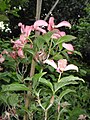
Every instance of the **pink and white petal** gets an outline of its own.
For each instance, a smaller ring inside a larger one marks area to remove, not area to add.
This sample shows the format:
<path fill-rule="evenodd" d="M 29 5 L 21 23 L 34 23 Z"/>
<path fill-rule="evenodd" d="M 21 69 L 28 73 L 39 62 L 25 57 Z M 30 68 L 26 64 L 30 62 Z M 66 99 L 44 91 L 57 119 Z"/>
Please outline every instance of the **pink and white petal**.
<path fill-rule="evenodd" d="M 37 27 L 42 26 L 48 26 L 48 23 L 46 21 L 42 20 L 37 20 L 34 24 L 34 29 L 37 29 Z"/>
<path fill-rule="evenodd" d="M 0 56 L 0 63 L 2 63 L 6 60 L 5 59 L 2 55 L 1 53 Z"/>
<path fill-rule="evenodd" d="M 18 58 L 17 57 L 17 55 L 16 51 L 12 51 L 9 55 L 14 59 Z"/>
<path fill-rule="evenodd" d="M 30 26 L 26 26 L 24 31 L 25 31 L 26 36 L 29 36 L 32 30 L 33 32 L 34 29 L 32 25 Z"/>
<path fill-rule="evenodd" d="M 1 54 L 5 54 L 8 55 L 8 51 L 5 49 L 4 49 Z"/>
<path fill-rule="evenodd" d="M 71 70 L 76 70 L 78 73 L 78 67 L 72 64 L 68 64 L 70 65 L 67 65 L 65 69 L 64 70 L 64 71 Z"/>
<path fill-rule="evenodd" d="M 46 32 L 47 31 L 43 29 L 39 27 L 38 26 L 35 30 L 42 32 L 44 35 Z"/>
<path fill-rule="evenodd" d="M 71 28 L 71 24 L 70 23 L 66 21 L 63 21 L 61 22 L 57 25 L 53 26 L 56 28 L 62 27 L 63 26 Z"/>
<path fill-rule="evenodd" d="M 21 58 L 25 58 L 24 54 L 22 49 L 20 48 L 18 51 L 18 56 Z"/>
<path fill-rule="evenodd" d="M 62 46 L 68 50 L 73 51 L 74 51 L 74 48 L 72 44 L 64 43 L 62 43 Z"/>
<path fill-rule="evenodd" d="M 65 59 L 60 59 L 58 62 L 58 68 L 62 71 L 64 71 L 65 67 L 66 69 L 67 64 L 67 60 Z"/>
<path fill-rule="evenodd" d="M 54 22 L 54 17 L 50 17 L 49 20 L 48 28 L 47 28 L 49 31 L 53 30 Z"/>
<path fill-rule="evenodd" d="M 65 36 L 67 34 L 63 31 L 59 31 L 61 32 L 59 33 L 61 36 Z"/>
<path fill-rule="evenodd" d="M 49 24 L 53 26 L 54 26 L 54 17 L 50 17 L 49 20 Z"/>
<path fill-rule="evenodd" d="M 48 63 L 46 64 L 50 65 L 56 69 L 57 69 L 57 64 L 53 61 L 55 60 L 51 60 L 47 59 L 42 63 Z"/>
<path fill-rule="evenodd" d="M 50 37 L 56 39 L 57 39 L 61 37 L 59 34 L 55 33 Z"/>
<path fill-rule="evenodd" d="M 21 24 L 23 23 L 18 23 L 18 26 L 22 27 L 21 28 L 21 33 L 24 33 L 25 25 Z"/>

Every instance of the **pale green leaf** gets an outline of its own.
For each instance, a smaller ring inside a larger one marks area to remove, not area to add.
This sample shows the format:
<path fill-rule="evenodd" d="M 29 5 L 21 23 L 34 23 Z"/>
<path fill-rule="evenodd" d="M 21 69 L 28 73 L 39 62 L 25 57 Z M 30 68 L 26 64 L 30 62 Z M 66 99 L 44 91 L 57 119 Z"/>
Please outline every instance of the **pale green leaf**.
<path fill-rule="evenodd" d="M 53 91 L 53 87 L 52 83 L 44 78 L 40 78 L 39 82 L 43 84 L 44 85 L 48 86 L 52 91 L 53 93 L 54 89 Z"/>
<path fill-rule="evenodd" d="M 2 85 L 2 90 L 3 92 L 8 91 L 28 91 L 30 89 L 23 84 L 15 83 L 11 83 L 13 84 L 6 85 Z"/>
<path fill-rule="evenodd" d="M 73 76 L 73 75 L 69 75 L 71 76 L 64 77 L 60 79 L 60 82 L 66 82 L 79 80 L 80 81 L 85 82 L 82 78 L 76 77 Z"/>
<path fill-rule="evenodd" d="M 73 93 L 77 92 L 75 90 L 67 89 L 63 91 L 62 91 L 59 96 L 59 100 L 60 102 L 62 98 L 67 94 L 71 92 L 75 92 Z"/>
<path fill-rule="evenodd" d="M 39 73 L 34 75 L 32 79 L 33 81 L 33 88 L 36 89 L 36 88 L 39 84 L 39 80 L 40 80 L 42 76 L 46 74 L 46 72 L 41 72 Z"/>
<path fill-rule="evenodd" d="M 76 39 L 76 37 L 71 35 L 66 35 L 58 39 L 56 45 L 57 45 L 64 42 L 69 42 L 75 39 Z"/>
<path fill-rule="evenodd" d="M 78 84 L 78 82 L 74 81 L 65 81 L 67 82 L 63 82 L 55 83 L 54 86 L 55 92 L 56 92 L 61 88 L 65 86 L 69 85 L 73 84 L 71 85 Z"/>

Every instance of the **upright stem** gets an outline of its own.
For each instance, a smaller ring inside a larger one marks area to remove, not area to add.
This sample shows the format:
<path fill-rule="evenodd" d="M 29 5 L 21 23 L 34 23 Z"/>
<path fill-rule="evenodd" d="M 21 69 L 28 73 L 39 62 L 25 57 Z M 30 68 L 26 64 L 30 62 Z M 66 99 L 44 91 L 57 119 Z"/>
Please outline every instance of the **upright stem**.
<path fill-rule="evenodd" d="M 45 110 L 45 120 L 47 120 L 47 112 L 49 111 Z"/>
<path fill-rule="evenodd" d="M 32 84 L 30 83 L 29 85 L 30 91 L 27 92 L 25 102 L 25 108 L 28 109 L 28 107 L 29 107 L 32 95 L 31 92 L 32 94 Z M 40 19 L 41 9 L 42 4 L 42 0 L 37 0 L 36 13 L 36 20 Z M 30 72 L 30 77 L 32 77 L 34 75 L 35 71 L 35 62 L 32 57 L 31 69 Z M 28 114 L 26 112 L 23 119 L 24 120 L 30 120 L 28 118 Z M 37 34 L 37 32 L 34 34 L 39 35 L 39 31 Z M 30 117 L 31 120 L 33 120 L 33 114 L 31 119 Z"/>
<path fill-rule="evenodd" d="M 60 111 L 58 114 L 57 120 L 61 119 L 60 118 Z"/>
<path fill-rule="evenodd" d="M 36 13 L 36 20 L 40 19 L 41 10 L 42 6 L 42 0 L 37 0 Z"/>
<path fill-rule="evenodd" d="M 28 87 L 30 88 L 30 91 L 27 92 L 25 102 L 25 107 L 27 110 L 30 104 L 30 100 L 32 97 L 32 93 L 31 95 L 32 89 L 32 84 L 30 82 Z M 34 75 L 35 71 L 35 62 L 32 58 L 32 61 L 30 73 L 30 77 L 32 77 Z M 23 120 L 28 120 L 28 115 L 29 114 L 25 113 Z M 33 114 L 31 119 L 32 120 L 33 118 Z"/>
<path fill-rule="evenodd" d="M 61 72 L 60 72 L 58 80 L 58 82 L 60 82 L 61 74 Z"/>

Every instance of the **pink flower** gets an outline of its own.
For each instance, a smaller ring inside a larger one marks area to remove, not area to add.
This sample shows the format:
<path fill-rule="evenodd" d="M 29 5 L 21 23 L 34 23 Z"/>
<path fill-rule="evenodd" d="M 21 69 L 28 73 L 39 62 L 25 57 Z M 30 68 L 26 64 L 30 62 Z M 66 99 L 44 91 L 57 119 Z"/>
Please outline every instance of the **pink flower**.
<path fill-rule="evenodd" d="M 48 26 L 48 23 L 46 21 L 42 20 L 37 20 L 34 24 L 34 29 L 43 33 L 44 35 L 46 32 L 46 30 L 42 29 L 42 27 L 47 26 Z"/>
<path fill-rule="evenodd" d="M 58 25 L 55 25 L 54 22 L 54 17 L 50 17 L 49 21 L 48 28 L 49 31 L 53 31 L 55 33 L 50 37 L 56 39 L 57 39 L 67 34 L 63 31 L 58 30 L 60 29 L 55 29 L 63 26 L 65 26 L 71 28 L 71 24 L 69 22 L 65 21 L 60 22 Z"/>
<path fill-rule="evenodd" d="M 4 49 L 1 54 L 5 54 L 8 55 L 8 51 Z"/>
<path fill-rule="evenodd" d="M 17 25 L 21 27 L 21 33 L 23 33 L 28 37 L 30 35 L 31 31 L 35 30 L 34 29 L 32 25 L 31 26 L 27 26 L 26 24 L 26 26 L 21 23 L 20 23 Z"/>
<path fill-rule="evenodd" d="M 25 58 L 22 48 L 19 48 L 18 52 L 18 56 L 21 58 Z"/>
<path fill-rule="evenodd" d="M 50 17 L 49 21 L 48 30 L 51 31 L 55 28 L 58 28 L 63 26 L 71 28 L 71 24 L 69 22 L 65 21 L 63 21 L 56 25 L 54 23 L 54 17 Z"/>
<path fill-rule="evenodd" d="M 12 51 L 10 54 L 10 56 L 14 59 L 18 58 L 17 57 L 17 55 L 16 51 Z"/>
<path fill-rule="evenodd" d="M 11 43 L 15 43 L 14 44 L 13 48 L 16 49 L 23 48 L 24 46 L 24 44 L 19 40 L 21 39 L 19 39 L 15 41 L 11 40 Z"/>
<path fill-rule="evenodd" d="M 58 30 L 60 29 L 55 29 L 53 30 L 54 32 L 51 37 L 52 38 L 57 39 L 61 37 L 66 35 L 67 34 L 63 31 Z"/>
<path fill-rule="evenodd" d="M 78 67 L 72 64 L 67 65 L 67 60 L 65 59 L 61 59 L 58 61 L 58 65 L 53 61 L 55 60 L 50 60 L 48 59 L 43 62 L 46 63 L 50 65 L 56 69 L 58 71 L 56 72 L 62 73 L 63 71 L 72 70 L 76 70 L 78 73 Z"/>
<path fill-rule="evenodd" d="M 1 53 L 0 56 L 0 63 L 2 63 L 6 60 L 5 59 L 2 55 Z"/>
<path fill-rule="evenodd" d="M 72 53 L 74 50 L 74 48 L 72 44 L 62 43 L 62 46 L 68 50 L 72 52 L 68 52 L 68 54 L 72 54 Z"/>
<path fill-rule="evenodd" d="M 20 40 L 23 45 L 27 43 L 28 42 L 27 37 L 25 34 L 21 34 L 20 36 Z"/>

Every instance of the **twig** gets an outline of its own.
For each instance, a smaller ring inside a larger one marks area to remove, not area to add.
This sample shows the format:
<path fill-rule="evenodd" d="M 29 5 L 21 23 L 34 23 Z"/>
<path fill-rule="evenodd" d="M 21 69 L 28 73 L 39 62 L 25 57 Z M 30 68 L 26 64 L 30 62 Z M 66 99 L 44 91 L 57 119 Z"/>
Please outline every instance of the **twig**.
<path fill-rule="evenodd" d="M 52 11 L 54 10 L 59 1 L 60 0 L 56 0 L 55 4 L 54 4 L 44 19 L 45 20 L 47 20 Z"/>

